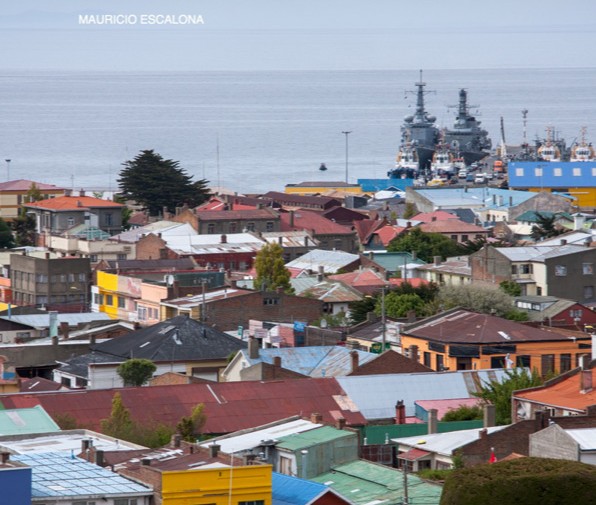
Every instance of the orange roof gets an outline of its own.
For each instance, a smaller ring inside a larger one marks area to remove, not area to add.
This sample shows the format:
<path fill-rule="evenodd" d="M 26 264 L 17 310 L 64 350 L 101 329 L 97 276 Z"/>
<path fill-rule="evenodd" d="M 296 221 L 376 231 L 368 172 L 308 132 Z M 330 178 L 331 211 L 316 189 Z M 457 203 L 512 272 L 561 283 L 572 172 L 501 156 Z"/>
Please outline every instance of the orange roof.
<path fill-rule="evenodd" d="M 575 374 L 557 383 L 526 391 L 515 393 L 513 397 L 541 404 L 564 408 L 570 410 L 585 411 L 588 406 L 596 404 L 596 388 L 586 393 L 582 393 L 580 387 L 581 373 L 575 373 Z M 591 369 L 592 383 L 596 385 L 596 369 Z"/>
<path fill-rule="evenodd" d="M 403 227 L 390 225 L 386 225 L 374 232 L 379 238 L 384 246 L 386 246 L 395 238 L 403 232 L 407 228 Z"/>
<path fill-rule="evenodd" d="M 421 278 L 390 278 L 389 281 L 390 285 L 399 286 L 405 283 L 409 284 L 413 287 L 418 287 L 429 284 L 429 281 Z"/>
<path fill-rule="evenodd" d="M 30 208 L 36 208 L 46 210 L 60 211 L 79 210 L 102 207 L 109 208 L 116 208 L 125 207 L 122 204 L 111 201 L 88 196 L 59 196 L 59 197 L 48 199 L 26 204 L 25 207 Z"/>

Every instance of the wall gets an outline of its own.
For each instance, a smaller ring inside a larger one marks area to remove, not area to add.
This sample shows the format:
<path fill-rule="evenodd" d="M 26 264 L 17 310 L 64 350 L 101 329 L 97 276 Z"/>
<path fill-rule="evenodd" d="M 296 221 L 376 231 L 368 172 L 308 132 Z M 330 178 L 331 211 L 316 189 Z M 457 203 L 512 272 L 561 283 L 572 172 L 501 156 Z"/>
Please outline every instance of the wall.
<path fill-rule="evenodd" d="M 511 262 L 497 251 L 494 247 L 488 246 L 484 246 L 482 249 L 470 255 L 469 259 L 471 268 L 472 282 L 487 282 L 493 284 L 498 284 L 503 281 L 511 279 Z"/>
<path fill-rule="evenodd" d="M 529 435 L 529 456 L 534 457 L 538 457 L 578 461 L 579 451 L 579 445 L 560 427 L 554 424 L 538 432 Z"/>
<path fill-rule="evenodd" d="M 596 248 L 586 247 L 584 251 L 556 258 L 550 258 L 545 261 L 547 271 L 548 295 L 574 300 L 583 303 L 596 302 Z M 555 275 L 558 271 L 557 266 L 564 266 L 566 269 L 566 276 Z M 591 269 L 583 269 L 583 263 L 591 264 Z M 589 286 L 591 287 L 591 297 L 584 289 Z"/>
<path fill-rule="evenodd" d="M 20 467 L 6 468 L 0 467 L 0 488 L 2 496 L 0 502 L 9 505 L 31 505 L 32 475 L 32 469 L 29 467 Z"/>
<path fill-rule="evenodd" d="M 263 500 L 265 505 L 271 505 L 271 475 L 272 469 L 270 465 L 256 465 L 228 468 L 223 468 L 162 472 L 162 505 L 169 505 L 213 505 L 229 505 L 229 503 L 237 504 L 243 501 L 250 501 Z"/>

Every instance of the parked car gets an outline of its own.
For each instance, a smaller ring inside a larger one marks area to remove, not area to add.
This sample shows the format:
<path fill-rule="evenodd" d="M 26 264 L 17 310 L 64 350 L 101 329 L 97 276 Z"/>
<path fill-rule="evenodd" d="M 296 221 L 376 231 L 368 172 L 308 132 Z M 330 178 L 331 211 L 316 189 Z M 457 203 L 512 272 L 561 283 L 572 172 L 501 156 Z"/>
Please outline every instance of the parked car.
<path fill-rule="evenodd" d="M 481 173 L 477 174 L 476 174 L 474 178 L 474 183 L 477 184 L 482 184 L 486 183 L 486 179 L 485 174 Z"/>
<path fill-rule="evenodd" d="M 474 182 L 474 175 L 470 173 L 468 174 L 467 174 L 466 178 L 466 182 Z"/>
<path fill-rule="evenodd" d="M 460 170 L 458 173 L 458 178 L 463 179 L 465 179 L 466 178 L 468 174 L 467 170 Z"/>

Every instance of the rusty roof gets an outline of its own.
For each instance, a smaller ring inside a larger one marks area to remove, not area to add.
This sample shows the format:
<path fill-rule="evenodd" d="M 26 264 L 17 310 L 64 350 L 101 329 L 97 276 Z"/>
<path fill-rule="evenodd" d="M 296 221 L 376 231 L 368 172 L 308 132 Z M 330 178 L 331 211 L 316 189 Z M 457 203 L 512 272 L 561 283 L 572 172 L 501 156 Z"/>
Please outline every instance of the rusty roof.
<path fill-rule="evenodd" d="M 430 233 L 464 233 L 487 234 L 490 232 L 486 229 L 460 220 L 456 218 L 454 219 L 439 220 L 421 224 L 419 227 L 423 232 Z"/>
<path fill-rule="evenodd" d="M 27 191 L 31 189 L 32 185 L 35 185 L 36 188 L 42 192 L 45 191 L 64 191 L 64 188 L 59 187 L 52 184 L 48 184 L 22 179 L 18 179 L 0 183 L 0 191 Z"/>
<path fill-rule="evenodd" d="M 324 217 L 318 212 L 300 209 L 300 210 L 283 213 L 280 213 L 281 227 L 281 231 L 304 230 L 312 230 L 315 235 L 350 235 L 354 233 L 349 227 L 336 223 Z M 293 225 L 291 224 L 293 219 Z"/>
<path fill-rule="evenodd" d="M 367 424 L 365 419 L 334 378 L 306 378 L 289 380 L 265 382 L 258 381 L 223 383 L 195 384 L 55 392 L 47 392 L 39 394 L 13 394 L 0 396 L 0 403 L 6 408 L 17 408 L 41 404 L 51 416 L 67 412 L 73 416 L 79 426 L 84 426 L 97 431 L 101 430 L 100 421 L 109 417 L 115 392 L 120 393 L 123 403 L 130 411 L 133 419 L 145 422 L 151 421 L 173 425 L 177 424 L 183 416 L 188 416 L 197 404 L 204 403 L 207 420 L 204 429 L 204 434 L 215 434 L 228 433 L 264 424 L 295 415 L 307 416 L 314 412 L 322 413 L 324 422 L 333 423 L 340 417 L 345 418 L 348 425 Z"/>
<path fill-rule="evenodd" d="M 402 334 L 427 340 L 451 344 L 457 343 L 478 344 L 502 344 L 528 342 L 561 341 L 569 342 L 568 336 L 552 331 L 547 331 L 502 318 L 485 314 L 481 314 L 456 308 L 403 327 Z M 590 335 L 585 334 L 585 340 L 591 339 Z"/>
<path fill-rule="evenodd" d="M 274 220 L 278 219 L 278 213 L 274 210 L 270 208 L 257 209 L 253 208 L 249 208 L 241 210 L 199 210 L 194 213 L 200 221 L 212 221 L 216 220 L 221 221 L 235 220 L 266 219 Z"/>

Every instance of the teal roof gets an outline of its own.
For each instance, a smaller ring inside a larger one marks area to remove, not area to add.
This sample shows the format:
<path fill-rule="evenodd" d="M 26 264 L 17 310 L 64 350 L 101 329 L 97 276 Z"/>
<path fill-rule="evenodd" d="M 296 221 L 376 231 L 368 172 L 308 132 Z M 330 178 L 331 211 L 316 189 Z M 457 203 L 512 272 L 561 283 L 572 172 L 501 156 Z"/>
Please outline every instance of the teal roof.
<path fill-rule="evenodd" d="M 40 433 L 47 433 L 60 431 L 59 427 L 41 406 L 37 406 L 30 408 L 0 410 L 0 436 L 21 435 Z"/>
<path fill-rule="evenodd" d="M 402 503 L 404 495 L 404 481 L 402 472 L 385 466 L 362 460 L 352 462 L 334 467 L 330 472 L 318 476 L 310 480 L 327 485 L 340 494 L 347 497 L 357 505 L 364 505 L 376 501 L 391 504 Z M 442 486 L 426 482 L 411 474 L 407 475 L 409 503 L 414 504 L 439 505 L 442 491 Z"/>
<path fill-rule="evenodd" d="M 573 218 L 570 213 L 562 212 L 542 211 L 528 210 L 514 219 L 517 221 L 530 222 L 534 223 L 538 222 L 538 213 L 546 218 L 551 218 L 554 216 L 562 217 L 567 219 L 572 222 Z"/>
<path fill-rule="evenodd" d="M 88 226 L 84 224 L 79 225 L 75 226 L 68 231 L 68 235 L 88 240 L 106 240 L 110 238 L 110 234 L 96 227 L 92 226 Z"/>
<path fill-rule="evenodd" d="M 324 426 L 315 429 L 300 433 L 285 436 L 279 438 L 279 443 L 275 446 L 291 451 L 295 451 L 308 448 L 314 446 L 327 442 L 343 438 L 354 437 L 356 433 L 343 430 L 339 430 L 330 426 Z"/>
<path fill-rule="evenodd" d="M 378 251 L 374 251 L 373 260 L 375 262 L 385 269 L 391 271 L 397 271 L 406 264 L 410 264 L 413 263 L 422 265 L 427 263 L 422 260 L 413 258 L 412 254 L 408 252 L 395 252 L 379 253 Z M 367 255 L 365 251 L 364 255 Z"/>

